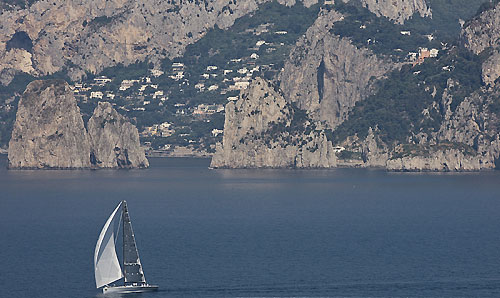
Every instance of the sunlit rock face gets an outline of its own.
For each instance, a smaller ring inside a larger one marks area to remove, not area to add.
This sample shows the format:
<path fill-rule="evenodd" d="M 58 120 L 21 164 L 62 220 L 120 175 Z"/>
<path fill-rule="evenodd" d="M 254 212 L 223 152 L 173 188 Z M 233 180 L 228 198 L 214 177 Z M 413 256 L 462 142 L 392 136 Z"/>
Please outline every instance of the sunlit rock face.
<path fill-rule="evenodd" d="M 87 125 L 91 147 L 90 160 L 93 167 L 102 168 L 144 168 L 149 166 L 148 160 L 146 159 L 144 151 L 140 146 L 138 131 L 136 127 L 129 122 L 113 108 L 111 104 L 107 102 L 99 102 L 94 112 Z"/>
<path fill-rule="evenodd" d="M 10 168 L 90 168 L 90 145 L 81 115 L 72 92 L 66 82 L 58 80 L 51 80 L 47 81 L 35 81 L 29 84 L 19 103 L 16 118 L 11 137 L 8 156 Z"/>
<path fill-rule="evenodd" d="M 137 128 L 129 122 L 108 103 L 100 102 L 94 112 L 88 123 L 88 133 L 85 127 L 76 100 L 68 84 L 62 80 L 38 80 L 29 84 L 19 103 L 8 151 L 9 168 L 16 169 L 71 169 L 94 168 L 144 168 L 150 166 L 144 152 L 140 146 Z"/>
<path fill-rule="evenodd" d="M 217 145 L 216 152 L 212 159 L 211 166 L 215 168 L 328 168 L 336 166 L 336 157 L 331 143 L 327 138 L 323 130 L 317 128 L 304 112 L 294 109 L 272 85 L 264 79 L 256 78 L 250 85 L 248 89 L 242 92 L 238 101 L 227 103 L 226 108 L 223 143 Z"/>

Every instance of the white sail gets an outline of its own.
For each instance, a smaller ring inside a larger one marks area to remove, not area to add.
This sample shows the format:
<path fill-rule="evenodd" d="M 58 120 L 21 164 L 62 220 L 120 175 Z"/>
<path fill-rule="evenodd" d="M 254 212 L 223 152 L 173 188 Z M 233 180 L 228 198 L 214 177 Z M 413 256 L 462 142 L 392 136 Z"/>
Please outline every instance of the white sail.
<path fill-rule="evenodd" d="M 115 240 L 114 225 L 115 219 L 120 217 L 121 212 L 118 212 L 122 204 L 121 202 L 113 212 L 106 222 L 100 234 L 96 245 L 94 257 L 96 287 L 98 288 L 111 283 L 123 277 L 123 275 L 117 255 L 115 247 Z"/>

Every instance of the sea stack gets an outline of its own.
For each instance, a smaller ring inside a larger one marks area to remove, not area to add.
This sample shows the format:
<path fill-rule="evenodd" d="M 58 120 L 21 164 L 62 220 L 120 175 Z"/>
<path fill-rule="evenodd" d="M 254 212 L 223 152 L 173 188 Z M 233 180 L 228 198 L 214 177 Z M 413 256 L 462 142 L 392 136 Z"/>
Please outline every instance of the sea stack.
<path fill-rule="evenodd" d="M 9 168 L 29 169 L 56 168 L 60 169 L 83 168 L 90 168 L 90 144 L 76 100 L 67 83 L 62 80 L 39 80 L 29 83 L 19 103 L 8 151 Z"/>
<path fill-rule="evenodd" d="M 102 168 L 145 168 L 149 166 L 148 160 L 146 159 L 144 151 L 140 146 L 138 131 L 136 127 L 129 122 L 113 108 L 111 104 L 107 102 L 99 102 L 88 122 L 88 127 L 89 137 L 91 144 L 91 160 L 92 166 Z"/>
<path fill-rule="evenodd" d="M 108 103 L 100 102 L 96 108 L 88 124 L 89 132 L 85 129 L 83 120 L 75 98 L 68 84 L 62 80 L 40 80 L 30 83 L 20 100 L 8 152 L 9 168 L 14 169 L 56 169 L 145 168 L 150 166 L 140 145 L 137 128 L 129 122 Z"/>
<path fill-rule="evenodd" d="M 216 151 L 211 162 L 211 167 L 216 168 L 328 168 L 335 167 L 337 161 L 332 144 L 327 138 L 324 130 L 318 127 L 308 116 L 305 111 L 299 109 L 287 102 L 279 91 L 269 82 L 262 78 L 257 77 L 253 80 L 248 88 L 241 93 L 238 101 L 228 103 L 225 109 L 226 113 L 225 118 L 223 144 L 217 144 Z"/>

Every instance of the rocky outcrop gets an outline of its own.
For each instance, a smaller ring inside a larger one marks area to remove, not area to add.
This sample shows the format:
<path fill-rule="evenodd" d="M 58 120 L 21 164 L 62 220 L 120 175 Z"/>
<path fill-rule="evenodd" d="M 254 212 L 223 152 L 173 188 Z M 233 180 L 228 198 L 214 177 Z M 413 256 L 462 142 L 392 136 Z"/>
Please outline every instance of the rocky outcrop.
<path fill-rule="evenodd" d="M 146 159 L 144 150 L 140 146 L 138 131 L 136 127 L 129 122 L 113 108 L 111 104 L 107 102 L 99 102 L 92 116 L 89 120 L 87 125 L 91 146 L 90 159 L 92 166 L 100 168 L 144 168 L 149 166 L 148 160 Z"/>
<path fill-rule="evenodd" d="M 386 167 L 388 158 L 389 158 L 389 154 L 388 150 L 385 145 L 375 134 L 373 129 L 369 128 L 368 134 L 366 138 L 362 144 L 362 157 L 364 164 L 364 166 L 369 167 L 378 167 L 382 168 Z"/>
<path fill-rule="evenodd" d="M 115 66 L 119 63 L 126 65 L 147 59 L 152 62 L 159 65 L 160 59 L 181 56 L 187 45 L 191 44 L 203 37 L 207 31 L 215 26 L 222 28 L 229 28 L 236 19 L 257 9 L 258 5 L 269 0 L 247 0 L 243 1 L 221 0 L 191 1 L 131 0 L 70 0 L 54 1 L 40 0 L 25 9 L 3 10 L 0 15 L 0 82 L 5 85 L 11 81 L 15 73 L 20 71 L 27 72 L 35 76 L 47 75 L 65 69 L 72 80 L 79 80 L 86 72 L 97 73 L 105 67 Z M 303 3 L 310 6 L 318 0 L 307 0 Z M 291 0 L 279 0 L 283 3 L 290 4 Z"/>
<path fill-rule="evenodd" d="M 452 172 L 465 171 L 478 171 L 487 168 L 493 168 L 484 162 L 489 162 L 487 157 L 484 158 L 480 156 L 468 155 L 457 149 L 449 149 L 451 150 L 437 151 L 433 152 L 430 156 L 410 156 L 388 160 L 387 163 L 387 170 L 392 171 L 416 172 L 425 171 Z"/>
<path fill-rule="evenodd" d="M 100 103 L 96 109 L 88 124 L 89 131 L 87 132 L 74 96 L 67 83 L 61 80 L 39 80 L 29 84 L 18 105 L 18 109 L 8 152 L 9 168 L 24 169 L 65 169 L 88 168 L 143 168 L 149 165 L 143 150 L 140 146 L 137 129 L 124 118 L 115 111 L 109 103 Z"/>
<path fill-rule="evenodd" d="M 462 30 L 462 39 L 466 47 L 476 54 L 483 52 L 487 48 L 491 47 L 495 48 L 499 46 L 500 30 L 500 8 L 500 3 L 497 3 L 495 7 L 484 12 L 475 18 L 466 23 Z"/>
<path fill-rule="evenodd" d="M 281 86 L 287 100 L 296 103 L 299 108 L 307 110 L 315 120 L 323 121 L 331 128 L 335 128 L 346 119 L 350 110 L 356 103 L 371 94 L 371 87 L 374 82 L 396 66 L 392 63 L 379 58 L 368 49 L 355 47 L 349 39 L 343 38 L 333 35 L 329 32 L 336 22 L 342 19 L 342 15 L 334 11 L 322 11 L 316 21 L 307 31 L 304 37 L 299 40 L 290 55 L 280 76 Z"/>
<path fill-rule="evenodd" d="M 294 0 L 278 0 L 277 2 L 283 5 L 288 6 L 292 6 L 296 4 L 300 1 Z M 321 0 L 302 0 L 303 5 L 306 7 L 310 7 L 315 4 L 316 4 Z"/>
<path fill-rule="evenodd" d="M 13 129 L 8 151 L 9 168 L 90 168 L 90 145 L 81 115 L 72 92 L 64 81 L 48 80 L 50 81 L 35 81 L 29 84 L 18 105 L 16 120 Z"/>
<path fill-rule="evenodd" d="M 327 138 L 324 131 L 316 127 L 307 116 L 304 111 L 295 108 L 285 100 L 281 94 L 268 82 L 260 78 L 256 78 L 251 84 L 248 89 L 240 94 L 240 98 L 235 103 L 231 102 L 226 105 L 226 115 L 224 127 L 223 144 L 217 144 L 216 152 L 212 158 L 211 167 L 218 168 L 284 168 L 288 167 L 295 168 L 327 168 L 336 166 L 336 157 L 331 143 Z"/>
<path fill-rule="evenodd" d="M 384 16 L 397 23 L 402 24 L 408 19 L 412 17 L 414 14 L 418 14 L 423 17 L 428 17 L 432 16 L 431 9 L 427 5 L 425 0 L 361 0 L 362 5 L 378 16 Z M 346 0 L 343 2 L 347 2 Z"/>
<path fill-rule="evenodd" d="M 482 78 L 483 82 L 487 85 L 491 85 L 494 84 L 497 79 L 500 78 L 500 54 L 497 50 L 483 63 L 482 68 Z"/>

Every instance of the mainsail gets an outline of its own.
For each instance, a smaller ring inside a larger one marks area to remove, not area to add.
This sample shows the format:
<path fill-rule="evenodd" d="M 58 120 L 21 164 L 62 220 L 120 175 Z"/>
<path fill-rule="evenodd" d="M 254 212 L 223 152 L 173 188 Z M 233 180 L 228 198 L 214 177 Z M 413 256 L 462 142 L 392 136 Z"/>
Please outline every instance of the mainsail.
<path fill-rule="evenodd" d="M 121 216 L 123 212 L 118 212 L 123 203 L 120 203 L 107 220 L 100 234 L 96 245 L 94 257 L 96 287 L 98 288 L 111 283 L 123 277 L 123 275 L 116 252 L 115 245 L 116 238 L 114 231 L 115 220 Z"/>
<path fill-rule="evenodd" d="M 123 260 L 125 280 L 125 285 L 132 284 L 144 284 L 146 283 L 144 275 L 138 253 L 136 245 L 135 238 L 132 228 L 126 202 L 123 201 L 123 256 Z"/>

